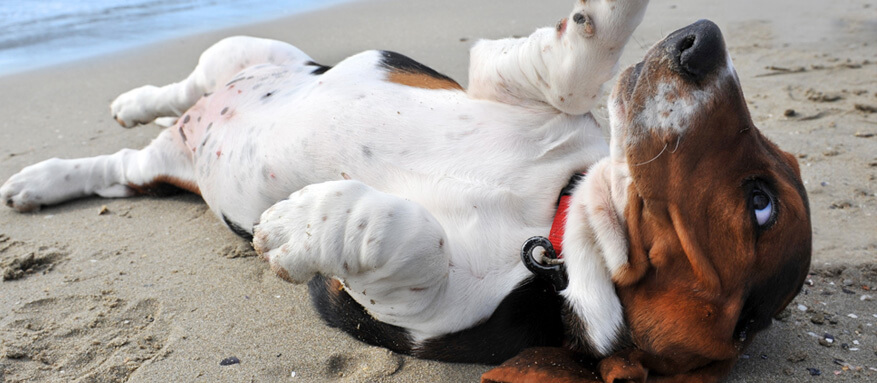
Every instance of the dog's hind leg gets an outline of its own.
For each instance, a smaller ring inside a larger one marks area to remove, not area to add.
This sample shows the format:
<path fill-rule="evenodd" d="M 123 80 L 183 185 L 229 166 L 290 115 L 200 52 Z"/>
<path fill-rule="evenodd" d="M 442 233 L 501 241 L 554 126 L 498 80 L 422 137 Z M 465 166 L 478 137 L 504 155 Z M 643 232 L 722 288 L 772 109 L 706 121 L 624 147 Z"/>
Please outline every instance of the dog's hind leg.
<path fill-rule="evenodd" d="M 126 197 L 141 194 L 160 194 L 169 185 L 197 193 L 200 193 L 195 181 L 190 151 L 186 150 L 178 130 L 166 129 L 152 143 L 142 150 L 123 149 L 115 154 L 76 159 L 63 159 L 53 158 L 27 167 L 11 177 L 0 188 L 0 197 L 6 205 L 20 211 L 28 211 L 74 199 L 91 195 L 98 195 L 104 197 Z"/>
<path fill-rule="evenodd" d="M 312 62 L 310 57 L 296 47 L 280 41 L 242 36 L 236 36 L 221 40 L 203 52 L 196 67 L 188 77 L 182 81 L 160 87 L 149 85 L 134 89 L 119 96 L 111 104 L 111 112 L 120 125 L 127 127 L 148 123 L 158 118 L 167 117 L 178 117 L 193 105 L 203 96 L 228 83 L 244 68 L 261 64 L 283 65 L 288 64 L 307 65 Z M 317 68 L 323 67 L 312 63 Z"/>
<path fill-rule="evenodd" d="M 437 315 L 430 310 L 438 310 L 435 302 L 443 297 L 449 277 L 450 255 L 448 239 L 442 227 L 426 209 L 411 201 L 378 191 L 358 181 L 342 180 L 310 185 L 291 195 L 289 199 L 276 204 L 264 212 L 255 230 L 254 247 L 280 276 L 291 281 L 306 282 L 317 273 L 341 280 L 353 299 L 368 310 L 371 315 L 382 322 L 405 327 L 410 323 L 424 322 Z"/>

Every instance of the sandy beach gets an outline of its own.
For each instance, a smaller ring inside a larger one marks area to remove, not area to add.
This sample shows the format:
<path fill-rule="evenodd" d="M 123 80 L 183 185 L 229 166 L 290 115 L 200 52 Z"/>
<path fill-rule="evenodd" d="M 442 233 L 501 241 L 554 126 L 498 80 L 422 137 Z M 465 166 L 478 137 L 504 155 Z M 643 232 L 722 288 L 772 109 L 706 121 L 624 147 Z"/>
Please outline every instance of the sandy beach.
<path fill-rule="evenodd" d="M 474 382 L 491 366 L 441 363 L 414 359 L 363 344 L 323 324 L 309 303 L 306 286 L 289 284 L 276 277 L 243 240 L 230 233 L 196 195 L 184 194 L 168 198 L 84 199 L 22 215 L 2 206 L 0 218 L 0 382 L 269 382 Z M 653 43 L 673 30 L 705 17 L 721 26 L 757 126 L 783 149 L 797 155 L 809 194 L 814 238 L 812 273 L 803 292 L 766 332 L 759 335 L 727 380 L 733 382 L 877 381 L 877 99 L 877 0 L 850 0 L 828 4 L 811 0 L 675 0 L 654 0 L 622 58 L 622 67 L 636 63 Z M 381 0 L 349 3 L 285 19 L 180 38 L 107 56 L 0 78 L 0 183 L 28 165 L 52 157 L 71 158 L 113 153 L 121 148 L 143 148 L 162 129 L 154 124 L 123 130 L 110 116 L 108 105 L 121 92 L 146 84 L 163 85 L 186 77 L 202 51 L 223 37 L 240 34 L 279 39 L 293 43 L 327 66 L 364 49 L 383 49 L 401 52 L 467 85 L 468 49 L 476 39 L 528 35 L 538 27 L 552 25 L 570 12 L 572 1 L 424 1 Z M 233 356 L 240 362 L 224 366 L 219 363 Z M 604 106 L 593 113 L 606 117 Z"/>

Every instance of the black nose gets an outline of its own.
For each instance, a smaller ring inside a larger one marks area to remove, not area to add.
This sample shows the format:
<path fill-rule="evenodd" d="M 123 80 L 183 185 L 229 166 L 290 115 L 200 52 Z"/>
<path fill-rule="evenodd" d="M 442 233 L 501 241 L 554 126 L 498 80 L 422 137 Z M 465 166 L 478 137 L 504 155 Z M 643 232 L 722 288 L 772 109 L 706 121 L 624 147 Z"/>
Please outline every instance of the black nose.
<path fill-rule="evenodd" d="M 697 80 L 704 78 L 726 62 L 726 50 L 721 32 L 716 24 L 708 20 L 700 20 L 686 27 L 676 31 L 666 38 L 663 44 L 677 71 L 690 76 Z"/>

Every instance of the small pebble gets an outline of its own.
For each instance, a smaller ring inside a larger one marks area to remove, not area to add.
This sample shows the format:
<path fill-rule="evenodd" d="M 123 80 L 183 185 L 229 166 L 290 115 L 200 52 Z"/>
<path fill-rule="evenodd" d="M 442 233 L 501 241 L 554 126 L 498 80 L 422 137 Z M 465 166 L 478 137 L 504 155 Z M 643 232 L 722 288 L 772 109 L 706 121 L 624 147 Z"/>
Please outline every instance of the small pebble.
<path fill-rule="evenodd" d="M 806 352 L 802 351 L 797 351 L 786 357 L 789 362 L 795 363 L 799 362 L 804 361 L 807 359 L 808 355 Z"/>
<path fill-rule="evenodd" d="M 818 343 L 822 346 L 827 347 L 832 347 L 832 344 L 833 342 L 823 338 L 824 339 L 819 339 Z"/>
<path fill-rule="evenodd" d="M 817 376 L 821 375 L 821 371 L 819 369 L 815 368 L 807 368 L 807 369 L 811 376 Z"/>
<path fill-rule="evenodd" d="M 230 365 L 239 364 L 240 360 L 236 357 L 232 356 L 224 359 L 219 362 L 220 366 L 226 366 Z"/>
<path fill-rule="evenodd" d="M 802 304 L 798 304 L 797 307 L 799 311 L 806 312 L 808 308 L 804 305 Z"/>
<path fill-rule="evenodd" d="M 788 109 L 784 111 L 784 116 L 787 117 L 793 117 L 798 113 L 793 109 Z"/>
<path fill-rule="evenodd" d="M 858 319 L 858 316 L 855 314 L 851 314 L 853 313 L 849 314 L 846 316 L 853 319 Z"/>
<path fill-rule="evenodd" d="M 810 321 L 815 324 L 821 325 L 824 324 L 825 320 L 825 316 L 824 312 L 819 312 L 815 313 L 811 316 Z"/>
<path fill-rule="evenodd" d="M 873 296 L 871 295 L 862 295 L 860 298 L 861 301 L 871 301 L 873 300 Z"/>

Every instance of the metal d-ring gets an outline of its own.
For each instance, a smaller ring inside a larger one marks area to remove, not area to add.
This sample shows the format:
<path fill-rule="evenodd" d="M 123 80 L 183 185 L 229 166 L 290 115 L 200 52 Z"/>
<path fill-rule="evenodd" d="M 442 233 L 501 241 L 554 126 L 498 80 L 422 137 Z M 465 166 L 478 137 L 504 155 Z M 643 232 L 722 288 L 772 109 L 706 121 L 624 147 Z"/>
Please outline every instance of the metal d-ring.
<path fill-rule="evenodd" d="M 551 243 L 547 238 L 539 236 L 534 236 L 525 241 L 522 248 L 521 255 L 522 261 L 527 268 L 529 270 L 537 276 L 549 280 L 557 291 L 565 290 L 568 285 L 568 278 L 565 267 L 562 261 L 558 259 L 554 249 Z M 539 263 L 532 257 L 532 251 L 538 247 L 544 248 L 546 264 Z"/>

